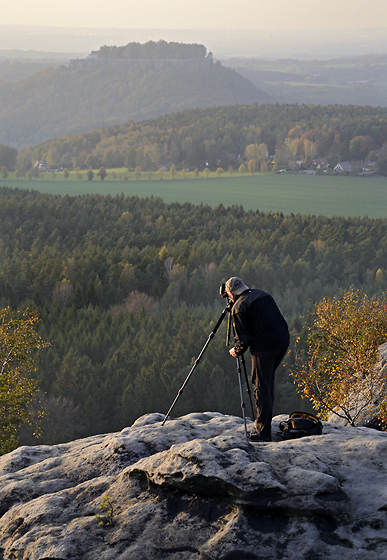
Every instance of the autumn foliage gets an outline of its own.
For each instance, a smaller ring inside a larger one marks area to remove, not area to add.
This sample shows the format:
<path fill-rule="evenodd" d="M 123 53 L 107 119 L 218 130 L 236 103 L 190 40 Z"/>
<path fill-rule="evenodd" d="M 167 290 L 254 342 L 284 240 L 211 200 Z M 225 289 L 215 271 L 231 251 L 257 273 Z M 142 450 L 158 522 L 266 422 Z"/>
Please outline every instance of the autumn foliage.
<path fill-rule="evenodd" d="M 295 365 L 291 373 L 303 396 L 309 399 L 324 418 L 333 410 L 351 425 L 355 425 L 358 420 L 370 412 L 376 401 L 379 405 L 381 421 L 386 422 L 387 382 L 387 372 L 375 367 L 377 362 L 377 348 L 387 341 L 387 299 L 385 295 L 378 297 L 369 297 L 362 292 L 351 289 L 336 297 L 325 298 L 316 304 L 312 314 L 306 337 L 307 345 L 301 336 L 297 339 L 295 347 Z"/>
<path fill-rule="evenodd" d="M 47 345 L 40 337 L 35 329 L 39 319 L 37 313 L 28 311 L 13 312 L 8 308 L 0 310 L 0 455 L 13 449 L 17 444 L 16 434 L 20 425 L 31 420 L 32 410 L 30 406 L 36 396 L 38 389 L 37 380 L 30 375 L 36 370 L 35 360 L 37 351 Z"/>

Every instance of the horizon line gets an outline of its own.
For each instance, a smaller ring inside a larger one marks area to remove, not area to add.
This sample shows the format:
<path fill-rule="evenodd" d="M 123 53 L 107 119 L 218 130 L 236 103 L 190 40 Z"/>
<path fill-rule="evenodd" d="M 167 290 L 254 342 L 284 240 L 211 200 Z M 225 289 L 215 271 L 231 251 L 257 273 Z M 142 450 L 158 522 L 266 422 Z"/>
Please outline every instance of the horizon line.
<path fill-rule="evenodd" d="M 327 32 L 327 31 L 344 32 L 386 30 L 387 26 L 365 27 L 350 27 L 346 28 L 340 27 L 328 27 L 314 28 L 308 27 L 307 29 L 300 27 L 288 28 L 284 29 L 278 28 L 259 28 L 261 27 L 251 28 L 208 28 L 160 27 L 100 27 L 80 25 L 39 25 L 29 24 L 1 23 L 0 28 L 5 27 L 28 27 L 36 29 L 42 28 L 47 29 L 84 29 L 110 31 L 169 31 L 179 31 L 183 32 L 187 31 L 194 32 L 231 32 L 235 33 L 244 32 L 278 32 L 282 33 L 291 32 L 306 32 L 315 33 L 316 31 Z"/>

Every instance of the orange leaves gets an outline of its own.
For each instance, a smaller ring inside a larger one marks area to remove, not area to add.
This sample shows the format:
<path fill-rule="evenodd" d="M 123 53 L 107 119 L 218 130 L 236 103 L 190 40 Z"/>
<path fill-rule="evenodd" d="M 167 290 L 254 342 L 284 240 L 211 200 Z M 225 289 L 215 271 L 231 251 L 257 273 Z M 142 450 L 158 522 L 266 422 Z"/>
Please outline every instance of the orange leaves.
<path fill-rule="evenodd" d="M 387 373 L 376 369 L 377 350 L 380 345 L 387 341 L 387 300 L 385 296 L 369 298 L 366 294 L 351 289 L 335 297 L 322 299 L 315 307 L 307 336 L 308 348 L 302 352 L 302 340 L 297 338 L 295 350 L 295 366 L 291 373 L 301 392 L 312 402 L 316 409 L 327 416 L 329 411 L 340 409 L 340 414 L 352 424 L 372 408 L 375 399 L 383 400 L 380 396 L 387 387 Z"/>
<path fill-rule="evenodd" d="M 17 445 L 16 436 L 17 430 L 21 423 L 28 421 L 30 416 L 29 408 L 38 390 L 37 382 L 28 374 L 36 369 L 35 361 L 36 351 L 48 345 L 41 339 L 36 330 L 36 325 L 40 319 L 35 311 L 13 312 L 8 308 L 0 310 L 0 454 L 7 452 Z"/>

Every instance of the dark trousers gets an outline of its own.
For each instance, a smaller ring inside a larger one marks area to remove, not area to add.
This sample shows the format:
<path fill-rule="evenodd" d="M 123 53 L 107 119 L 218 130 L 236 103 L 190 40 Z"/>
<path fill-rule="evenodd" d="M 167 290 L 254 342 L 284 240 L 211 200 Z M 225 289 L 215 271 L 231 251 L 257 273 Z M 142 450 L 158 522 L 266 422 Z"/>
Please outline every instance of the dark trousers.
<path fill-rule="evenodd" d="M 256 431 L 265 439 L 271 439 L 271 425 L 273 412 L 274 398 L 274 390 L 275 372 L 287 352 L 287 348 L 283 348 L 273 351 L 259 352 L 251 355 L 252 365 L 252 382 L 254 390 L 254 394 L 257 411 L 257 418 L 255 422 Z"/>

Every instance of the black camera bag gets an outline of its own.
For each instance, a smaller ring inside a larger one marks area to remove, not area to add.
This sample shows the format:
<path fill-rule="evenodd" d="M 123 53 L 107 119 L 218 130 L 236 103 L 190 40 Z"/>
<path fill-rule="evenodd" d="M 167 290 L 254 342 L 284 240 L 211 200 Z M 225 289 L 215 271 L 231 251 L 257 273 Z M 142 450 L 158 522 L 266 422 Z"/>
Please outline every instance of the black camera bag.
<path fill-rule="evenodd" d="M 281 435 L 285 440 L 291 439 L 322 434 L 322 423 L 317 417 L 311 414 L 303 412 L 293 412 L 289 415 L 289 419 L 281 422 L 279 426 Z"/>

